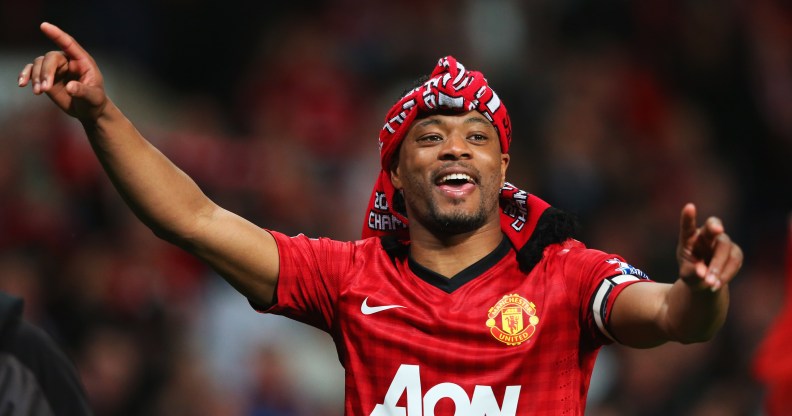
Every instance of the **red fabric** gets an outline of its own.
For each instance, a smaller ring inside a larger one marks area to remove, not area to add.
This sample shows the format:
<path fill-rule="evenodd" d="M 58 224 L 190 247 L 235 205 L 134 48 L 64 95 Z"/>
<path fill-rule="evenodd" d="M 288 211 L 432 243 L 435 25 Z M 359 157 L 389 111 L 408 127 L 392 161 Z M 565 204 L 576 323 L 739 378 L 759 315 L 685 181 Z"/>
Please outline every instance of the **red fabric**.
<path fill-rule="evenodd" d="M 789 226 L 786 250 L 786 302 L 784 307 L 757 350 L 754 363 L 754 370 L 758 379 L 763 382 L 767 390 L 765 402 L 765 410 L 769 416 L 788 415 L 792 405 L 792 357 L 789 353 L 792 342 L 792 219 Z"/>
<path fill-rule="evenodd" d="M 465 281 L 449 293 L 408 262 L 406 254 L 391 258 L 376 237 L 350 243 L 273 233 L 279 248 L 280 268 L 276 305 L 265 312 L 282 315 L 317 327 L 331 334 L 345 371 L 346 415 L 381 415 L 408 409 L 407 415 L 433 414 L 443 416 L 458 414 L 546 415 L 583 414 L 591 374 L 599 347 L 609 342 L 594 322 L 593 302 L 604 280 L 624 273 L 621 257 L 588 248 L 574 240 L 548 246 L 540 263 L 527 274 L 519 269 L 515 249 L 511 248 L 477 268 L 473 267 L 452 278 Z M 366 315 L 367 307 L 392 306 Z M 617 296 L 610 296 L 605 307 L 609 309 Z M 389 393 L 396 403 L 384 404 Z M 617 284 L 615 291 L 632 282 Z"/>
<path fill-rule="evenodd" d="M 440 109 L 449 109 L 461 112 L 477 110 L 492 122 L 498 133 L 502 152 L 507 154 L 511 140 L 511 125 L 507 110 L 480 72 L 468 70 L 451 55 L 439 60 L 428 81 L 406 94 L 389 111 L 379 137 L 381 169 L 370 198 L 362 233 L 363 239 L 374 236 L 393 235 L 402 240 L 408 240 L 408 219 L 393 208 L 395 190 L 391 182 L 388 171 L 394 155 L 414 120 L 419 116 L 429 114 Z M 516 248 L 521 248 L 529 238 L 540 215 L 549 205 L 538 198 L 507 183 L 501 191 L 502 227 Z"/>

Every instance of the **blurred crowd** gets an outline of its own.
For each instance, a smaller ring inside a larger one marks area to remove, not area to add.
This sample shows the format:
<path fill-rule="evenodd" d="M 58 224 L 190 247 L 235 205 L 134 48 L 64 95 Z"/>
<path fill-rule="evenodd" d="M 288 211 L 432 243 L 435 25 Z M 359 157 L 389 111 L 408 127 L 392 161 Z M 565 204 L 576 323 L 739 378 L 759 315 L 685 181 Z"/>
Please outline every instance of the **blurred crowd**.
<path fill-rule="evenodd" d="M 261 226 L 289 233 L 358 239 L 365 207 L 378 168 L 377 137 L 385 112 L 415 78 L 430 71 L 439 57 L 450 54 L 485 74 L 510 111 L 514 132 L 509 181 L 580 217 L 582 239 L 588 246 L 620 254 L 658 281 L 672 282 L 676 275 L 675 249 L 680 209 L 688 200 L 697 204 L 699 216 L 718 215 L 746 253 L 745 267 L 733 284 L 728 323 L 712 342 L 688 346 L 670 344 L 646 351 L 607 346 L 600 355 L 589 396 L 589 415 L 761 415 L 763 391 L 751 368 L 756 348 L 784 301 L 783 259 L 786 226 L 792 205 L 792 7 L 785 0 L 669 1 L 496 0 L 260 2 L 240 1 L 0 1 L 0 290 L 25 297 L 27 318 L 46 329 L 75 361 L 97 415 L 172 415 L 329 416 L 342 414 L 343 375 L 329 336 L 300 324 L 255 312 L 245 300 L 202 263 L 159 240 L 133 217 L 103 174 L 77 122 L 61 114 L 44 98 L 14 87 L 19 69 L 49 48 L 37 25 L 47 19 L 71 33 L 94 55 L 104 73 L 109 95 L 151 141 L 193 178 L 216 202 Z"/>

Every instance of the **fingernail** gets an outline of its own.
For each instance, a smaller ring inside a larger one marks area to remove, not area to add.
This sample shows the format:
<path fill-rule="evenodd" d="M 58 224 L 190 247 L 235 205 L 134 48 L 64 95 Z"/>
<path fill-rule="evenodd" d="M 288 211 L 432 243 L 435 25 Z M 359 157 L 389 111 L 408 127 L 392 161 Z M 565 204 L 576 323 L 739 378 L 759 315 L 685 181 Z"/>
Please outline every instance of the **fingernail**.
<path fill-rule="evenodd" d="M 720 280 L 718 276 L 713 272 L 711 272 L 706 275 L 705 280 L 706 284 L 709 286 L 711 291 L 714 292 L 718 290 L 722 285 Z"/>
<path fill-rule="evenodd" d="M 22 86 L 24 79 L 24 78 L 20 76 L 18 80 L 18 85 L 21 86 Z"/>
<path fill-rule="evenodd" d="M 706 283 L 711 286 L 714 286 L 715 284 L 718 280 L 714 273 L 710 273 L 706 275 L 705 280 Z"/>
<path fill-rule="evenodd" d="M 41 83 L 41 88 L 46 88 L 48 83 L 47 79 L 44 79 Z"/>

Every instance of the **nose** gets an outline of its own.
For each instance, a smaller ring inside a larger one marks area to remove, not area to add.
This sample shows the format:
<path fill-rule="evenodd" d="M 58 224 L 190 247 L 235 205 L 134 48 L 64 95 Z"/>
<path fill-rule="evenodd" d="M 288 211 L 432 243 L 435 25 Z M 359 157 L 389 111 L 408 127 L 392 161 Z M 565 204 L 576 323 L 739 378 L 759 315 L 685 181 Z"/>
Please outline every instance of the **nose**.
<path fill-rule="evenodd" d="M 463 134 L 450 134 L 443 144 L 439 156 L 440 160 L 452 160 L 469 159 L 471 155 L 469 144 Z"/>

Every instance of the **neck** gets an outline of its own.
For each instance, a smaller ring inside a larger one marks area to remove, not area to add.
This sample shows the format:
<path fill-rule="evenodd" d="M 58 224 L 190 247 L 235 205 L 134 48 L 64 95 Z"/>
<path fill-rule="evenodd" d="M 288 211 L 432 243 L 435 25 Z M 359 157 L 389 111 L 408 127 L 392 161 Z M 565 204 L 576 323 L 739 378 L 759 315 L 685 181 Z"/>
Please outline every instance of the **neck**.
<path fill-rule="evenodd" d="M 440 235 L 434 234 L 422 227 L 410 227 L 410 254 L 415 261 L 425 267 L 443 276 L 451 277 L 480 260 L 496 249 L 504 237 L 499 223 L 490 223 L 474 231 L 467 233 L 448 235 Z"/>

